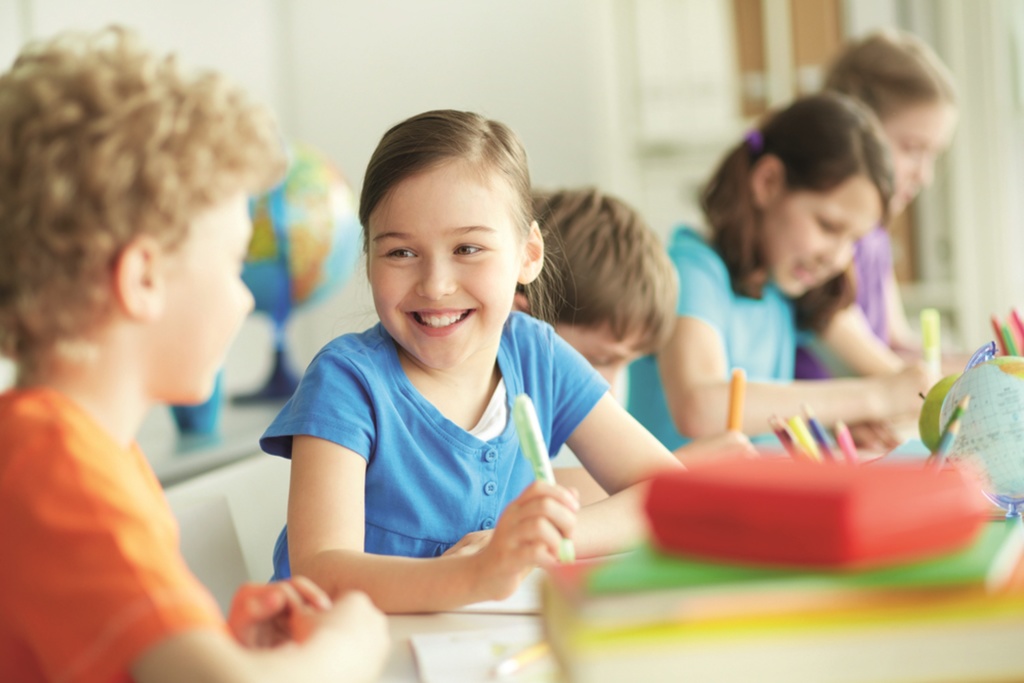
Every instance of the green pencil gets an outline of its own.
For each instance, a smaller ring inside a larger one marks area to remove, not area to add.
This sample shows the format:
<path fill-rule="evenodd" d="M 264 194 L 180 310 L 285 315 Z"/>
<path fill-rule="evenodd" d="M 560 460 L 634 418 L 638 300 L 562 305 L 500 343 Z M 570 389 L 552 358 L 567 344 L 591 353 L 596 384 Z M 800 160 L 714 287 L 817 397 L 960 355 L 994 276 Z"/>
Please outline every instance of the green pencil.
<path fill-rule="evenodd" d="M 523 454 L 529 462 L 537 479 L 552 484 L 556 483 L 548 452 L 532 400 L 527 394 L 519 394 L 514 401 L 512 411 L 513 420 Z M 571 539 L 562 538 L 559 548 L 559 560 L 564 563 L 575 561 L 575 550 Z"/>

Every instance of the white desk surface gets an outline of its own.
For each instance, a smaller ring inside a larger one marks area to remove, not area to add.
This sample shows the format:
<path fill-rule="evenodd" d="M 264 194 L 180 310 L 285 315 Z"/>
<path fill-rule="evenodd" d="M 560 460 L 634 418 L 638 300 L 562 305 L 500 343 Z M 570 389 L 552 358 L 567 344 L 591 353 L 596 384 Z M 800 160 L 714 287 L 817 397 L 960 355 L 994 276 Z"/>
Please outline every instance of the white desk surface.
<path fill-rule="evenodd" d="M 410 644 L 410 637 L 417 634 L 498 628 L 509 626 L 526 625 L 539 625 L 540 615 L 472 613 L 453 612 L 421 615 L 392 615 L 388 617 L 389 629 L 392 641 L 389 657 L 378 683 L 412 683 L 420 681 L 419 675 Z"/>

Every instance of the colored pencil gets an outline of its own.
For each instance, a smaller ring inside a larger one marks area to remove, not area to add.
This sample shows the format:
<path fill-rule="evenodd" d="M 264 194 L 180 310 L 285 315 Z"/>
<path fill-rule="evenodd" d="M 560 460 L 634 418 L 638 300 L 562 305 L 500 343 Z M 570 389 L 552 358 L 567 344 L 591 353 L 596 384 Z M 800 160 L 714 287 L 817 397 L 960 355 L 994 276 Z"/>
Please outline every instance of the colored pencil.
<path fill-rule="evenodd" d="M 787 422 L 797 442 L 806 453 L 815 461 L 821 461 L 821 455 L 816 443 L 803 419 L 798 415 L 793 415 Z"/>
<path fill-rule="evenodd" d="M 1007 351 L 1002 333 L 1002 327 L 997 316 L 993 314 L 991 317 L 991 322 L 993 330 L 995 334 L 995 341 L 999 348 L 1000 355 L 1007 355 Z"/>
<path fill-rule="evenodd" d="M 941 376 L 941 351 L 940 332 L 941 326 L 939 312 L 934 308 L 924 308 L 920 313 L 920 320 L 922 335 L 922 348 L 924 360 L 932 374 L 936 377 Z"/>
<path fill-rule="evenodd" d="M 817 419 L 811 410 L 809 405 L 803 404 L 803 410 L 812 435 L 814 438 L 820 450 L 824 460 L 828 462 L 835 462 L 836 458 L 832 450 L 829 438 L 827 432 L 821 423 Z"/>
<path fill-rule="evenodd" d="M 541 641 L 529 646 L 515 654 L 500 661 L 496 666 L 494 670 L 494 676 L 500 678 L 510 676 L 520 671 L 528 665 L 542 659 L 550 654 L 550 647 L 546 641 Z"/>
<path fill-rule="evenodd" d="M 788 427 L 777 416 L 773 415 L 768 419 L 769 425 L 783 446 L 790 458 L 796 461 L 814 461 L 808 454 L 804 453 L 797 443 Z"/>
<path fill-rule="evenodd" d="M 960 428 L 962 417 L 969 405 L 970 401 L 970 395 L 965 395 L 954 409 L 943 431 L 938 445 L 936 449 L 929 457 L 926 464 L 936 469 L 941 468 L 952 447 Z"/>
<path fill-rule="evenodd" d="M 1018 348 L 1015 342 L 1013 331 L 1008 323 L 1002 325 L 1002 333 L 1007 352 L 1007 355 L 1014 356 L 1018 356 Z"/>
<path fill-rule="evenodd" d="M 1009 321 L 1017 344 L 1018 351 L 1024 351 L 1024 322 L 1016 309 L 1011 309 Z"/>
<path fill-rule="evenodd" d="M 835 428 L 836 440 L 840 449 L 848 465 L 857 465 L 859 461 L 856 447 L 848 427 L 841 421 L 837 421 Z"/>
<path fill-rule="evenodd" d="M 727 425 L 727 430 L 741 432 L 742 428 L 745 396 L 746 380 L 745 371 L 741 368 L 734 368 L 731 377 L 729 399 L 729 411 Z"/>

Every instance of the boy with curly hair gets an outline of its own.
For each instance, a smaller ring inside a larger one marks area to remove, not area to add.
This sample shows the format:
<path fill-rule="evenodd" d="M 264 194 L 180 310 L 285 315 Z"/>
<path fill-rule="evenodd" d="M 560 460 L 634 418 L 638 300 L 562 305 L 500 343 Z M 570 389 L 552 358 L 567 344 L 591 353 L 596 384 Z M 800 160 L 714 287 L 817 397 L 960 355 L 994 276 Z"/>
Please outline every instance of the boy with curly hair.
<path fill-rule="evenodd" d="M 379 671 L 388 645 L 384 618 L 363 595 L 352 593 L 334 602 L 305 579 L 241 588 L 226 621 L 179 554 L 177 527 L 157 481 L 134 438 L 145 414 L 156 403 L 199 403 L 208 396 L 228 346 L 254 301 L 239 277 L 251 232 L 246 195 L 267 187 L 283 172 L 284 160 L 278 132 L 267 112 L 214 73 L 184 74 L 172 59 L 149 54 L 124 30 L 113 28 L 91 35 L 65 35 L 26 47 L 0 81 L 0 353 L 16 363 L 15 387 L 0 396 L 0 548 L 0 667 L 6 681 L 70 681 L 371 680 Z"/>

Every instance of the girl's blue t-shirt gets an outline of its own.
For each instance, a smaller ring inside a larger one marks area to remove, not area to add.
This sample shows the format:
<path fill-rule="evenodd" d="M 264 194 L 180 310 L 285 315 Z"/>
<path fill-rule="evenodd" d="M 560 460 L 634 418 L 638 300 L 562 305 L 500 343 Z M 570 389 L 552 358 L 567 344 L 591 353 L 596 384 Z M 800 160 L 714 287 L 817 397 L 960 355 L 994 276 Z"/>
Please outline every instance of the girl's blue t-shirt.
<path fill-rule="evenodd" d="M 290 458 L 293 435 L 310 435 L 336 443 L 367 459 L 365 487 L 365 552 L 416 557 L 439 556 L 469 532 L 493 528 L 503 509 L 535 479 L 528 461 L 521 454 L 511 418 L 499 436 L 484 442 L 444 417 L 409 381 L 400 364 L 393 339 L 379 323 L 365 332 L 343 335 L 328 343 L 311 362 L 297 389 L 259 441 L 264 452 Z M 556 453 L 609 388 L 605 381 L 578 352 L 557 336 L 551 326 L 524 314 L 512 313 L 504 328 L 496 360 L 507 389 L 508 410 L 517 394 L 528 393 L 533 401 L 550 453 Z M 290 577 L 286 529 L 281 532 L 274 555 L 275 579 Z"/>
<path fill-rule="evenodd" d="M 761 299 L 754 299 L 734 293 L 726 266 L 718 253 L 694 230 L 682 225 L 673 234 L 668 251 L 677 271 L 679 288 L 677 316 L 699 319 L 712 327 L 718 334 L 725 352 L 727 364 L 726 380 L 734 367 L 744 368 L 749 382 L 779 382 L 793 380 L 797 333 L 793 302 L 772 283 L 765 285 Z M 669 449 L 673 450 L 691 441 L 677 431 L 669 412 L 654 356 L 645 356 L 630 365 L 628 379 L 628 410 Z"/>

